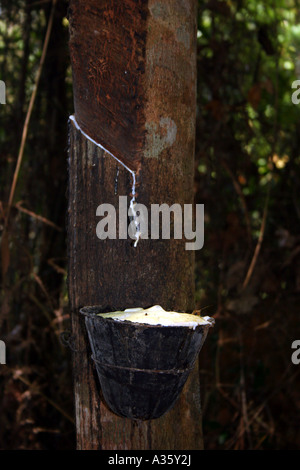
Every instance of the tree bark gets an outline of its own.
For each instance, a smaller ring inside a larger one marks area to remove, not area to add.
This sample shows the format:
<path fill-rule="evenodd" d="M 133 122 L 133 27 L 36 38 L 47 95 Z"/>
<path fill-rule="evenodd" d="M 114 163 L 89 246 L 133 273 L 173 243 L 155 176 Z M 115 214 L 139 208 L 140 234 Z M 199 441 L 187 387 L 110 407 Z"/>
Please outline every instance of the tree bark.
<path fill-rule="evenodd" d="M 133 421 L 114 415 L 104 403 L 92 363 L 84 323 L 79 312 L 80 306 L 99 305 L 119 309 L 131 307 L 145 307 L 158 304 L 167 310 L 192 311 L 194 307 L 194 252 L 185 250 L 185 240 L 141 239 L 135 248 L 131 239 L 101 240 L 96 237 L 96 209 L 100 204 L 108 203 L 118 208 L 119 196 L 128 196 L 128 205 L 132 194 L 132 170 L 136 176 L 136 201 L 150 208 L 151 204 L 191 204 L 193 200 L 194 153 L 196 92 L 196 0 L 135 1 L 129 0 L 120 1 L 70 0 L 70 46 L 74 83 L 74 100 L 76 125 L 70 120 L 69 169 L 69 215 L 68 234 L 69 266 L 68 281 L 74 343 L 73 363 L 78 449 L 161 449 L 178 450 L 203 448 L 198 367 L 197 365 L 174 408 L 159 419 L 148 421 Z M 105 147 L 100 148 L 91 139 Z"/>

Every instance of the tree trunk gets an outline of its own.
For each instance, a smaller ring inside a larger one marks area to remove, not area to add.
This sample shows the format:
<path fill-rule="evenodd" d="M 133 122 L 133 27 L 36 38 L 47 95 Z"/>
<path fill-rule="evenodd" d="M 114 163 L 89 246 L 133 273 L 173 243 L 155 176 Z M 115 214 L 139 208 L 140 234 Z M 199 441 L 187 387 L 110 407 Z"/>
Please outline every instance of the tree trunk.
<path fill-rule="evenodd" d="M 128 196 L 128 205 L 132 195 L 133 175 L 136 179 L 136 201 L 150 209 L 150 204 L 189 204 L 193 202 L 194 148 L 196 93 L 196 0 L 133 1 L 105 0 L 70 0 L 70 47 L 74 84 L 75 120 L 70 120 L 69 207 L 69 231 L 68 235 L 69 265 L 68 279 L 74 343 L 73 362 L 76 412 L 77 444 L 79 449 L 146 449 L 165 450 L 202 449 L 202 437 L 199 381 L 197 365 L 174 408 L 162 417 L 151 421 L 133 421 L 113 415 L 102 399 L 92 362 L 84 324 L 78 308 L 88 305 L 99 305 L 119 309 L 160 305 L 167 310 L 192 311 L 194 307 L 194 252 L 185 249 L 185 240 L 140 239 L 135 248 L 131 239 L 98 239 L 96 235 L 97 222 L 96 209 L 100 204 L 108 203 L 118 208 L 120 196 Z"/>

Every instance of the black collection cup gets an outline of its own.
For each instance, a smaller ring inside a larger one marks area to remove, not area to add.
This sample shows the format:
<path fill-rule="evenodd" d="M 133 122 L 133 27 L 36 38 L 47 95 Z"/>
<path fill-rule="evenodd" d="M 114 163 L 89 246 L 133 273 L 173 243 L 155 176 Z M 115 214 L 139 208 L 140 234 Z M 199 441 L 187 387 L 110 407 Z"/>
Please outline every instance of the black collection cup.
<path fill-rule="evenodd" d="M 112 318 L 103 318 L 97 314 L 102 313 L 100 306 L 86 306 L 79 311 L 85 316 L 85 323 L 101 389 L 105 402 L 112 411 L 120 416 L 133 419 L 148 420 L 158 418 L 172 408 L 180 394 L 194 365 L 208 333 L 209 328 L 214 325 L 214 319 L 207 317 L 208 323 L 200 324 L 194 328 L 183 326 L 166 326 L 135 323 L 127 320 L 119 321 Z"/>

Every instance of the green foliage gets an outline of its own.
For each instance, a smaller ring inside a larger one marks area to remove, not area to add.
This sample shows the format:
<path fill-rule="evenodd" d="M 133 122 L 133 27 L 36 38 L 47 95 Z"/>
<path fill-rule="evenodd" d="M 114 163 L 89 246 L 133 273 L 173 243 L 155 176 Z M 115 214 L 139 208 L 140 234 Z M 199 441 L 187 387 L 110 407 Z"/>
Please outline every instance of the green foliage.
<path fill-rule="evenodd" d="M 204 419 L 204 431 L 208 433 L 206 441 L 209 448 L 282 447 L 292 445 L 285 437 L 266 432 L 254 421 L 249 429 L 241 433 L 239 426 L 247 420 L 242 405 L 243 383 L 234 383 L 234 379 L 247 371 L 246 379 L 249 416 L 259 415 L 266 425 L 265 429 L 272 429 L 260 403 L 268 400 L 266 390 L 276 383 L 276 372 L 279 376 L 286 368 L 282 353 L 266 346 L 268 336 L 277 337 L 276 323 L 288 309 L 290 321 L 297 316 L 297 310 L 286 306 L 293 298 L 299 298 L 299 270 L 296 259 L 299 248 L 300 211 L 299 144 L 300 106 L 292 103 L 292 82 L 300 77 L 300 47 L 299 8 L 297 0 L 235 1 L 207 0 L 198 3 L 197 55 L 198 59 L 198 105 L 196 150 L 197 176 L 197 202 L 205 204 L 206 223 L 204 248 L 197 255 L 197 308 L 207 307 L 206 312 L 217 315 L 216 328 L 219 336 L 215 343 L 212 339 L 207 346 L 215 363 L 214 378 L 227 384 L 228 389 L 212 383 L 207 391 L 208 403 Z M 254 329 L 265 323 L 266 327 L 260 357 Z M 287 326 L 278 344 L 290 344 L 292 331 Z M 288 430 L 288 425 L 281 416 L 277 416 L 277 427 Z M 210 425 L 216 422 L 222 423 L 214 433 Z M 244 351 L 237 346 L 242 342 L 246 343 Z M 277 366 L 276 371 L 269 365 L 275 362 Z M 233 333 L 240 330 L 240 339 Z M 284 435 L 290 435 L 290 428 Z"/>
<path fill-rule="evenodd" d="M 226 191 L 228 198 L 232 193 L 232 203 L 236 210 L 240 209 L 244 212 L 246 206 L 251 219 L 251 212 L 259 210 L 262 218 L 262 211 L 267 185 L 271 185 L 273 194 L 278 193 L 284 181 L 292 177 L 299 163 L 298 140 L 298 126 L 300 122 L 300 108 L 291 102 L 293 81 L 299 77 L 300 39 L 300 29 L 297 23 L 299 13 L 296 2 L 275 2 L 270 0 L 266 2 L 252 1 L 211 1 L 199 3 L 198 34 L 198 125 L 197 155 L 198 167 L 201 178 L 209 176 L 215 186 L 226 188 L 231 184 L 231 190 Z M 240 189 L 245 198 L 242 208 L 240 198 L 234 190 L 234 182 Z M 298 206 L 290 209 L 297 215 Z"/>

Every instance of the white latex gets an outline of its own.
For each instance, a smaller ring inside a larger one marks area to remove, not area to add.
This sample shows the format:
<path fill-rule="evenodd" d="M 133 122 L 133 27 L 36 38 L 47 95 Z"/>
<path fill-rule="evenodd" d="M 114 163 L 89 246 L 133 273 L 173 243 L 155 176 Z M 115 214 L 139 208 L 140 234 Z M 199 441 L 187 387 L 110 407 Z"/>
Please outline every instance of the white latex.
<path fill-rule="evenodd" d="M 213 320 L 209 317 L 202 317 L 195 315 L 170 311 L 165 311 L 160 305 L 156 305 L 147 309 L 137 308 L 126 309 L 123 311 L 118 311 L 101 314 L 98 315 L 104 318 L 112 318 L 118 321 L 123 321 L 125 320 L 133 322 L 153 325 L 172 326 L 180 326 L 189 327 L 195 329 L 198 324 L 211 324 Z"/>

